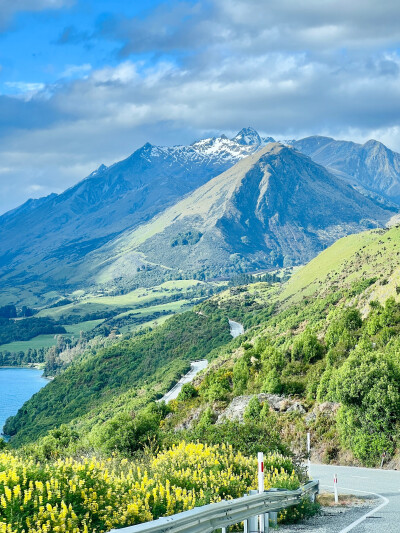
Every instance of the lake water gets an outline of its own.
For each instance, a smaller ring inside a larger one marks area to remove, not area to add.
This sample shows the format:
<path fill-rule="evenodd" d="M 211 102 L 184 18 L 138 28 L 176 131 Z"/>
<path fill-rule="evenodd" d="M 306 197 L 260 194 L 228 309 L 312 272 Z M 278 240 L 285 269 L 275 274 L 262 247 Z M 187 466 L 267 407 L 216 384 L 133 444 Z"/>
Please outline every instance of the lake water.
<path fill-rule="evenodd" d="M 5 422 L 8 417 L 16 414 L 19 408 L 29 399 L 45 385 L 49 382 L 42 377 L 42 370 L 22 368 L 0 368 L 0 435 Z"/>

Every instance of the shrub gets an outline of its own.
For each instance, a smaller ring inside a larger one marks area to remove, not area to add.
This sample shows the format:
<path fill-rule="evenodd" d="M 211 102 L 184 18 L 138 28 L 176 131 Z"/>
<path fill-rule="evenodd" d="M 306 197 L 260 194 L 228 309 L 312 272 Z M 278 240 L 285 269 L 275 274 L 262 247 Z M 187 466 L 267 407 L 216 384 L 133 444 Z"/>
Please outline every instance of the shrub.
<path fill-rule="evenodd" d="M 335 386 L 335 394 L 337 401 L 343 403 L 338 415 L 338 426 L 342 442 L 351 449 L 355 455 L 367 465 L 377 464 L 383 451 L 392 452 L 394 448 L 393 436 L 396 432 L 396 426 L 400 413 L 400 369 L 385 352 L 354 352 L 336 373 Z"/>
<path fill-rule="evenodd" d="M 279 374 L 276 369 L 271 369 L 268 373 L 263 383 L 262 390 L 263 393 L 280 394 L 282 391 L 282 385 Z"/>
<path fill-rule="evenodd" d="M 180 401 L 185 401 L 194 398 L 198 396 L 198 392 L 196 388 L 190 383 L 187 383 L 183 385 L 181 390 L 177 398 L 179 402 Z"/>

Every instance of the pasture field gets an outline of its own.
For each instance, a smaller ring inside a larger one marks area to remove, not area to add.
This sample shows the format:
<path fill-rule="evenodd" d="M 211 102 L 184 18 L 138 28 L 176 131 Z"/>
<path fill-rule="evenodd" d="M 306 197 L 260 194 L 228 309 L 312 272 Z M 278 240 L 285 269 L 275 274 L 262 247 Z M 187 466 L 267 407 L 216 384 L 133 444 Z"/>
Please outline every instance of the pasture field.
<path fill-rule="evenodd" d="M 30 349 L 34 349 L 38 350 L 42 348 L 48 348 L 57 344 L 56 336 L 60 334 L 52 334 L 40 335 L 35 337 L 32 339 L 24 341 L 17 341 L 10 343 L 0 345 L 0 351 L 19 352 L 25 352 Z M 101 320 L 95 320 L 82 322 L 75 324 L 64 326 L 67 332 L 68 333 L 62 334 L 65 337 L 79 337 L 81 331 L 86 332 L 91 330 L 99 324 L 103 322 L 102 318 Z"/>
<path fill-rule="evenodd" d="M 161 298 L 169 297 L 177 295 L 182 295 L 182 299 L 186 298 L 184 294 L 192 289 L 206 284 L 197 280 L 175 280 L 166 282 L 157 286 L 149 288 L 139 288 L 122 295 L 96 295 L 90 294 L 81 297 L 75 302 L 63 306 L 43 309 L 36 315 L 39 317 L 49 317 L 58 320 L 64 316 L 76 316 L 78 321 L 78 317 L 98 313 L 106 313 L 119 308 L 124 309 L 128 308 L 135 309 L 144 305 L 148 305 L 153 301 L 155 302 Z"/>

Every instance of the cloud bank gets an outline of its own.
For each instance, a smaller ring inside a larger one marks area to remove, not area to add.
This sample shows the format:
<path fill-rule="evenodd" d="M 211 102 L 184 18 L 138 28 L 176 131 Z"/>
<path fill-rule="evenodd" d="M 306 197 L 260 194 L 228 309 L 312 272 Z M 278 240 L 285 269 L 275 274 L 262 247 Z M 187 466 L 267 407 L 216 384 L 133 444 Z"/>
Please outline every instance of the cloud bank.
<path fill-rule="evenodd" d="M 61 190 L 82 178 L 103 162 L 107 164 L 126 156 L 146 141 L 156 144 L 188 143 L 204 135 L 220 132 L 232 133 L 249 124 L 265 134 L 283 138 L 299 138 L 312 133 L 364 141 L 374 137 L 400 152 L 400 27 L 397 22 L 400 15 L 400 3 L 388 0 L 381 4 L 370 1 L 270 0 L 215 0 L 207 2 L 165 2 L 142 18 L 110 17 L 93 27 L 92 38 L 114 42 L 118 61 L 114 65 L 93 69 L 82 57 L 82 65 L 66 65 L 64 78 L 51 86 L 39 87 L 17 97 L 0 96 L 0 117 L 0 196 L 6 198 L 0 206 L 2 211 L 30 197 Z M 69 81 L 67 73 L 82 72 L 82 79 Z M 72 29 L 59 42 L 64 45 L 68 43 L 68 35 L 77 36 Z M 63 2 L 52 2 L 43 0 L 41 4 L 58 4 Z"/>

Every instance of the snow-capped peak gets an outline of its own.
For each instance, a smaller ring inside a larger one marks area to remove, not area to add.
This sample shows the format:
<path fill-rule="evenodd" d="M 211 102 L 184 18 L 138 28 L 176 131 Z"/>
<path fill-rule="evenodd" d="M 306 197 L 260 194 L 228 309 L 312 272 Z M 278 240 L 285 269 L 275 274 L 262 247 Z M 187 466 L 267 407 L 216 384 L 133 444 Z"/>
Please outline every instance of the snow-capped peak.
<path fill-rule="evenodd" d="M 149 143 L 145 145 L 135 153 L 148 160 L 156 158 L 169 158 L 175 161 L 179 161 L 198 162 L 203 161 L 206 165 L 221 166 L 225 169 L 242 159 L 252 154 L 264 145 L 275 141 L 271 137 L 261 138 L 257 132 L 252 128 L 243 128 L 234 138 L 230 139 L 224 134 L 217 137 L 211 137 L 199 140 L 188 146 L 181 145 L 171 146 L 154 146 Z"/>
<path fill-rule="evenodd" d="M 100 174 L 108 168 L 106 165 L 102 164 L 99 167 L 91 173 L 88 177 L 94 177 Z"/>
<path fill-rule="evenodd" d="M 262 140 L 260 136 L 256 130 L 250 127 L 248 127 L 240 130 L 236 136 L 232 140 L 239 144 L 244 145 L 254 145 L 258 146 L 262 144 Z"/>

